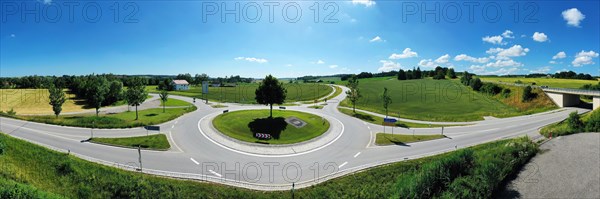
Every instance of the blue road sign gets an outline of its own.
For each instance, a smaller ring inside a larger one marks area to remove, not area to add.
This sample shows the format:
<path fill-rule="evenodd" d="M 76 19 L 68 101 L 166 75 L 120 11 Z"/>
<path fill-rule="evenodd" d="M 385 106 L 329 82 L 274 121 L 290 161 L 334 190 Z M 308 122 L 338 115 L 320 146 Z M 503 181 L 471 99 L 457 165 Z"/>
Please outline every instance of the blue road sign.
<path fill-rule="evenodd" d="M 397 122 L 397 120 L 393 118 L 384 118 L 384 122 L 395 123 Z"/>

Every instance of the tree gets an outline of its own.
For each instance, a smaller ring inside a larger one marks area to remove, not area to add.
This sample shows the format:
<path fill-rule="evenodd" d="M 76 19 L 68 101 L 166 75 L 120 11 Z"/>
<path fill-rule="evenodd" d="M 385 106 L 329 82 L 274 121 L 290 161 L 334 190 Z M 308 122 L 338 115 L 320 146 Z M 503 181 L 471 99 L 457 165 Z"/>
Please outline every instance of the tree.
<path fill-rule="evenodd" d="M 207 81 L 209 80 L 209 76 L 208 75 L 203 73 L 203 74 L 200 75 L 196 74 L 194 78 L 194 85 L 198 85 L 202 84 L 203 81 Z"/>
<path fill-rule="evenodd" d="M 471 82 L 469 83 L 471 88 L 476 91 L 479 91 L 482 86 L 482 83 L 480 79 L 479 78 L 475 78 L 468 82 Z"/>
<path fill-rule="evenodd" d="M 132 78 L 131 84 L 129 87 L 126 92 L 126 99 L 128 103 L 128 105 L 135 106 L 136 115 L 136 119 L 134 120 L 138 120 L 138 106 L 142 104 L 146 99 L 148 94 L 146 90 L 145 91 L 145 87 L 144 83 L 141 78 L 137 77 L 136 76 L 133 80 Z"/>
<path fill-rule="evenodd" d="M 531 86 L 528 86 L 523 89 L 522 102 L 526 102 L 529 101 L 535 97 L 534 93 L 532 93 L 532 89 Z"/>
<path fill-rule="evenodd" d="M 117 80 L 112 80 L 114 81 L 111 81 L 109 86 L 109 90 L 107 94 L 106 99 L 103 103 L 105 105 L 109 105 L 113 104 L 122 99 L 122 94 L 123 84 L 122 82 Z"/>
<path fill-rule="evenodd" d="M 259 85 L 255 92 L 255 99 L 257 103 L 270 106 L 270 114 L 269 118 L 272 118 L 272 108 L 273 104 L 282 104 L 286 98 L 287 90 L 283 87 L 283 83 L 278 81 L 277 78 L 273 77 L 272 75 L 268 75 Z"/>
<path fill-rule="evenodd" d="M 49 104 L 52 106 L 54 113 L 56 115 L 57 119 L 62 110 L 62 106 L 66 100 L 64 91 L 60 88 L 55 87 L 53 84 L 50 84 L 50 87 L 48 88 L 49 94 Z"/>
<path fill-rule="evenodd" d="M 164 90 L 162 90 L 159 92 L 159 96 L 163 104 L 163 113 L 165 113 L 165 109 L 166 103 L 168 99 L 168 95 L 169 95 L 168 91 Z"/>
<path fill-rule="evenodd" d="M 417 79 L 422 79 L 422 70 L 421 72 L 420 67 L 417 67 L 416 71 L 414 73 L 414 78 Z"/>
<path fill-rule="evenodd" d="M 382 95 L 383 105 L 384 110 L 385 108 L 386 114 L 386 119 L 388 115 L 388 107 L 390 103 L 391 105 L 392 101 L 392 100 L 388 93 L 388 91 L 387 87 L 384 87 L 384 91 Z"/>
<path fill-rule="evenodd" d="M 571 132 L 579 132 L 583 130 L 584 125 L 578 113 L 576 112 L 571 112 L 567 120 L 568 127 L 573 131 Z"/>
<path fill-rule="evenodd" d="M 358 87 L 359 82 L 357 77 L 356 76 L 352 76 L 348 81 L 347 86 L 351 89 L 347 91 L 346 90 L 346 94 L 348 99 L 352 104 L 353 106 L 353 110 L 354 114 L 356 112 L 355 109 L 356 102 L 360 99 L 361 95 L 359 90 Z"/>
<path fill-rule="evenodd" d="M 99 110 L 101 107 L 109 90 L 108 86 L 108 82 L 105 77 L 97 76 L 91 75 L 93 76 L 90 76 L 88 81 L 85 85 L 86 89 L 87 100 L 89 105 L 95 108 L 96 112 L 96 116 L 98 116 L 99 112 Z"/>
<path fill-rule="evenodd" d="M 444 74 L 443 70 L 439 70 L 435 73 L 437 74 L 433 77 L 433 79 L 438 80 L 446 79 L 445 78 L 445 72 Z"/>
<path fill-rule="evenodd" d="M 448 77 L 452 79 L 453 79 L 457 78 L 456 74 L 453 68 L 449 68 L 451 69 L 448 69 L 447 74 Z"/>
<path fill-rule="evenodd" d="M 404 70 L 400 69 L 397 77 L 398 80 L 405 80 L 407 79 L 406 72 Z"/>
<path fill-rule="evenodd" d="M 472 78 L 470 74 L 466 71 L 464 71 L 463 75 L 460 80 L 463 85 L 468 86 L 470 85 L 470 82 Z"/>

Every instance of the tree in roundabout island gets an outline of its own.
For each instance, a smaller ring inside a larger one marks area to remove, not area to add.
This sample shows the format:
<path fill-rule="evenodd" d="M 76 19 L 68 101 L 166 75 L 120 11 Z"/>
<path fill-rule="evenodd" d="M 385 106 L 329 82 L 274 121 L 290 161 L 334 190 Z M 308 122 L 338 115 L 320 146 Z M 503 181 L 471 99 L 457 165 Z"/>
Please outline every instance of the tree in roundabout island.
<path fill-rule="evenodd" d="M 286 98 L 287 90 L 283 87 L 283 83 L 279 82 L 276 78 L 269 74 L 259 85 L 255 92 L 256 97 L 255 98 L 257 103 L 270 106 L 270 114 L 269 118 L 272 118 L 272 109 L 273 104 L 282 104 Z"/>
<path fill-rule="evenodd" d="M 50 87 L 48 88 L 49 94 L 49 103 L 52 107 L 55 115 L 56 115 L 57 119 L 62 110 L 62 106 L 65 102 L 66 101 L 65 94 L 62 89 L 63 88 L 57 88 L 54 84 L 50 84 Z"/>
<path fill-rule="evenodd" d="M 96 112 L 96 116 L 98 116 L 99 112 L 100 107 L 101 108 L 102 104 L 105 100 L 106 95 L 109 91 L 108 82 L 106 78 L 104 77 L 95 76 L 91 76 L 86 86 L 88 87 L 87 90 L 87 95 L 90 95 L 87 97 L 88 103 L 88 104 L 95 108 Z"/>
<path fill-rule="evenodd" d="M 169 94 L 167 90 L 164 89 L 159 92 L 159 96 L 163 104 L 163 113 L 165 113 L 165 107 L 168 100 L 168 96 Z"/>
<path fill-rule="evenodd" d="M 136 114 L 136 120 L 138 120 L 138 106 L 142 104 L 146 99 L 148 94 L 146 90 L 145 91 L 145 86 L 143 81 L 144 80 L 138 77 L 136 77 L 131 80 L 130 85 L 127 91 L 126 92 L 126 99 L 129 105 L 134 106 L 135 106 Z"/>

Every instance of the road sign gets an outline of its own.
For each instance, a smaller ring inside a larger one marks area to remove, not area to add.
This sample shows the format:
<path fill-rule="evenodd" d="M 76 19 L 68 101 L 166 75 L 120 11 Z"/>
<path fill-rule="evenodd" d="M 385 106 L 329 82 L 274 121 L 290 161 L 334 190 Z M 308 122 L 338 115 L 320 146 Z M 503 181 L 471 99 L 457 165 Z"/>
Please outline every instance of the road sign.
<path fill-rule="evenodd" d="M 256 133 L 255 136 L 260 139 L 270 139 L 271 137 L 271 135 L 269 134 L 260 133 Z"/>
<path fill-rule="evenodd" d="M 278 107 L 281 109 L 286 109 L 286 107 L 282 106 Z"/>
<path fill-rule="evenodd" d="M 145 126 L 144 128 L 147 130 L 152 131 L 160 131 L 160 126 Z"/>
<path fill-rule="evenodd" d="M 209 89 L 208 88 L 209 84 L 208 81 L 203 81 L 202 84 L 202 94 L 208 94 Z"/>
<path fill-rule="evenodd" d="M 395 123 L 397 122 L 397 120 L 393 118 L 384 118 L 384 122 Z"/>

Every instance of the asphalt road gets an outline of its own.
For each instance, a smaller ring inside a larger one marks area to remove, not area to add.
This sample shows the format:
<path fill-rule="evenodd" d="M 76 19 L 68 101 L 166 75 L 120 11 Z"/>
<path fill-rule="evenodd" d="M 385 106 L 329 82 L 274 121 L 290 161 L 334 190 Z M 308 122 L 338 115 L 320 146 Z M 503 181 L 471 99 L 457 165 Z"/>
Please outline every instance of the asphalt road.
<path fill-rule="evenodd" d="M 329 101 L 324 109 L 309 109 L 307 105 L 286 107 L 290 110 L 296 110 L 327 115 L 337 118 L 342 123 L 330 122 L 336 125 L 342 125 L 344 130 L 342 136 L 330 145 L 309 153 L 287 156 L 249 155 L 230 150 L 217 145 L 206 139 L 200 132 L 198 126 L 199 121 L 207 115 L 227 109 L 233 111 L 250 107 L 265 108 L 267 106 L 226 104 L 228 107 L 215 109 L 197 100 L 196 105 L 198 110 L 161 125 L 161 131 L 169 137 L 172 147 L 170 151 L 142 151 L 143 172 L 174 177 L 204 180 L 236 186 L 262 190 L 281 190 L 290 189 L 293 182 L 299 188 L 316 184 L 332 178 L 382 164 L 427 156 L 505 138 L 527 135 L 531 137 L 538 136 L 537 129 L 543 126 L 563 120 L 573 111 L 588 111 L 584 109 L 568 108 L 532 115 L 509 118 L 480 121 L 468 126 L 446 127 L 443 132 L 448 138 L 405 145 L 385 146 L 374 146 L 375 133 L 384 131 L 381 126 L 366 123 L 341 113 L 336 108 L 339 102 L 346 97 L 344 93 Z M 128 165 L 139 168 L 137 150 L 101 145 L 81 141 L 88 139 L 93 131 L 94 137 L 124 137 L 144 135 L 151 133 L 142 128 L 111 130 L 104 130 L 56 126 L 4 118 L 0 118 L 0 130 L 12 136 L 59 150 L 68 151 L 80 157 L 109 165 Z M 441 128 L 414 129 L 414 134 L 432 134 L 441 133 Z M 413 129 L 395 128 L 394 133 L 413 134 Z M 171 97 L 191 102 L 191 98 L 176 96 Z"/>

